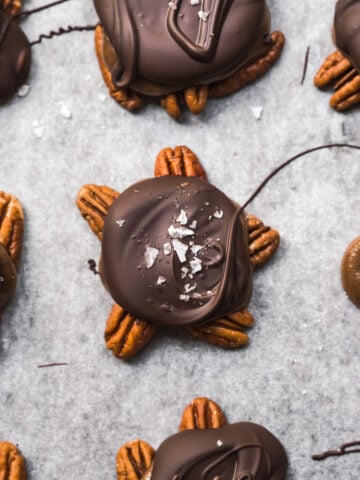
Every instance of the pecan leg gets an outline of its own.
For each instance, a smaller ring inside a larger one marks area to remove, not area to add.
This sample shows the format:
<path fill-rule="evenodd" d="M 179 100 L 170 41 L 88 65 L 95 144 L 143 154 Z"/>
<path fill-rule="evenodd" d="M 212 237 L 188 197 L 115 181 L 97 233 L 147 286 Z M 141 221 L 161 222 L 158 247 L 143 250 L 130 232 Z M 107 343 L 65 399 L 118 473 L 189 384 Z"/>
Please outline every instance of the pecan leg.
<path fill-rule="evenodd" d="M 276 31 L 271 34 L 265 43 L 263 50 L 259 57 L 251 63 L 243 67 L 238 71 L 227 79 L 209 86 L 209 98 L 220 97 L 233 93 L 253 82 L 265 74 L 278 59 L 284 46 L 285 38 L 282 32 Z"/>
<path fill-rule="evenodd" d="M 131 89 L 129 88 L 119 89 L 115 87 L 112 81 L 111 74 L 104 57 L 105 39 L 106 39 L 102 26 L 98 25 L 95 31 L 95 48 L 102 76 L 112 98 L 123 107 L 131 111 L 136 110 L 142 107 L 144 103 L 144 99 Z"/>
<path fill-rule="evenodd" d="M 22 238 L 24 226 L 24 216 L 22 207 L 18 199 L 14 196 L 1 191 L 0 192 L 0 243 L 3 244 L 15 266 L 17 266 L 21 254 L 22 246 Z"/>
<path fill-rule="evenodd" d="M 339 50 L 337 50 L 328 56 L 325 60 L 316 74 L 314 78 L 314 83 L 318 88 L 322 88 L 326 86 L 332 82 L 336 80 L 353 67 L 349 59 L 344 56 Z"/>
<path fill-rule="evenodd" d="M 349 79 L 346 83 L 336 90 L 330 100 L 330 106 L 338 111 L 342 111 L 347 109 L 355 105 L 360 103 L 360 75 L 356 74 L 354 77 Z"/>
<path fill-rule="evenodd" d="M 25 462 L 23 457 L 15 445 L 11 444 L 12 443 L 2 441 L 0 444 L 0 478 L 4 480 L 26 480 L 26 471 Z"/>
<path fill-rule="evenodd" d="M 112 309 L 108 318 L 105 333 L 105 339 L 107 348 L 112 351 L 113 355 L 122 359 L 129 359 L 148 344 L 154 335 L 157 329 L 157 325 L 156 324 L 137 319 L 132 315 L 126 312 L 123 308 L 116 304 L 112 308 Z"/>
<path fill-rule="evenodd" d="M 253 215 L 247 213 L 246 220 L 248 225 L 249 239 L 249 247 L 251 262 L 254 268 L 260 267 L 270 260 L 277 250 L 280 243 L 280 236 L 277 230 L 275 230 L 268 226 L 265 226 L 262 221 Z"/>
<path fill-rule="evenodd" d="M 198 86 L 187 88 L 184 92 L 184 96 L 185 102 L 187 106 L 191 113 L 196 114 L 200 114 L 205 108 L 207 103 L 208 95 L 208 86 L 202 85 L 203 86 Z"/>
<path fill-rule="evenodd" d="M 116 191 L 108 187 L 89 184 L 82 187 L 77 196 L 77 205 L 83 217 L 88 223 L 91 229 L 100 240 L 102 239 L 102 232 L 105 219 L 110 207 L 114 201 L 120 194 Z"/>
<path fill-rule="evenodd" d="M 20 12 L 22 5 L 22 0 L 4 0 L 0 1 L 0 7 L 8 16 L 14 15 Z"/>
<path fill-rule="evenodd" d="M 149 444 L 144 441 L 138 439 L 127 443 L 121 447 L 117 454 L 116 461 L 117 480 L 138 480 L 142 479 L 151 467 L 155 451 Z"/>
<path fill-rule="evenodd" d="M 212 429 L 220 427 L 228 423 L 222 410 L 216 402 L 204 397 L 200 397 L 194 399 L 185 409 L 183 413 L 179 427 L 180 431 L 186 430 L 205 429 Z"/>
<path fill-rule="evenodd" d="M 177 94 L 173 93 L 161 98 L 160 100 L 160 104 L 165 110 L 168 114 L 170 116 L 175 119 L 178 119 L 181 115 L 181 111 L 179 99 Z"/>
<path fill-rule="evenodd" d="M 177 146 L 173 149 L 169 148 L 165 148 L 160 151 L 155 162 L 154 173 L 156 177 L 171 175 L 194 176 L 198 177 L 206 181 L 207 179 L 206 173 L 196 155 L 186 146 Z"/>
<path fill-rule="evenodd" d="M 199 327 L 189 327 L 187 329 L 192 335 L 205 342 L 228 349 L 235 349 L 246 345 L 249 339 L 247 334 L 244 332 L 244 328 L 249 328 L 253 326 L 254 322 L 252 314 L 246 310 L 242 310 L 228 315 L 223 318 L 214 321 Z"/>

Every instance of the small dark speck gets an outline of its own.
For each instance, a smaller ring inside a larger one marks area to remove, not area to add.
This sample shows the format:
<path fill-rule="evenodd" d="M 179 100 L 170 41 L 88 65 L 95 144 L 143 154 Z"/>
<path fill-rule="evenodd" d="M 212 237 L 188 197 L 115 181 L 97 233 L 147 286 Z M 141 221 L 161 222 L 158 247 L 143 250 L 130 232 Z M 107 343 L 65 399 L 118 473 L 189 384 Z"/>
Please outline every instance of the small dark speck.
<path fill-rule="evenodd" d="M 88 260 L 89 270 L 92 271 L 95 275 L 99 274 L 99 271 L 97 270 L 96 261 L 94 259 L 90 259 Z"/>

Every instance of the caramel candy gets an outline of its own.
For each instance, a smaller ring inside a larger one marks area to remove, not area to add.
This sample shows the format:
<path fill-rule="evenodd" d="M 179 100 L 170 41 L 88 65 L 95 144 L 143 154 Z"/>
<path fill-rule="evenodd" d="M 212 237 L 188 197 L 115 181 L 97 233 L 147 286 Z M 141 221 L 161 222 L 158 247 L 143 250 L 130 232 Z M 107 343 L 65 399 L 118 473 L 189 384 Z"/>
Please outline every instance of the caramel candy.
<path fill-rule="evenodd" d="M 346 293 L 351 301 L 360 309 L 360 235 L 350 243 L 346 250 L 342 260 L 341 269 L 341 273 L 343 286 Z"/>

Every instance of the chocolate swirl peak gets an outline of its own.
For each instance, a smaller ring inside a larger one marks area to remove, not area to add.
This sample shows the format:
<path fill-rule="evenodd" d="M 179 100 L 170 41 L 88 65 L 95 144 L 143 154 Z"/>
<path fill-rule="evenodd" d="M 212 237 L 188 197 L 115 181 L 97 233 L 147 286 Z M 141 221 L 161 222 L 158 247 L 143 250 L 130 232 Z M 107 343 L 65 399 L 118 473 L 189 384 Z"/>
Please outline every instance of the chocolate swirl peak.
<path fill-rule="evenodd" d="M 108 66 L 111 70 L 113 83 L 118 89 L 130 85 L 134 89 L 150 95 L 159 95 L 159 84 L 170 87 L 173 91 L 200 83 L 205 84 L 226 78 L 240 68 L 254 53 L 252 49 L 257 41 L 263 40 L 263 34 L 269 32 L 270 22 L 265 0 L 200 0 L 194 3 L 187 0 L 94 0 L 95 7 L 110 44 L 107 54 Z"/>
<path fill-rule="evenodd" d="M 112 205 L 105 221 L 102 248 L 102 266 L 104 281 L 115 301 L 133 315 L 144 320 L 178 326 L 197 325 L 247 307 L 252 291 L 252 270 L 249 253 L 247 228 L 239 208 L 226 195 L 210 184 L 195 177 L 168 176 L 142 181 L 127 189 Z"/>
<path fill-rule="evenodd" d="M 191 430 L 181 432 L 170 437 L 161 444 L 155 455 L 151 480 L 268 480 L 285 480 L 287 468 L 287 457 L 283 447 L 276 437 L 263 427 L 256 424 L 243 422 L 225 426 L 217 429 Z"/>
<path fill-rule="evenodd" d="M 12 296 L 15 290 L 16 284 L 16 273 L 14 265 L 9 256 L 7 251 L 4 246 L 0 242 L 0 314 L 3 309 L 6 305 Z"/>
<path fill-rule="evenodd" d="M 352 61 L 356 69 L 360 72 L 360 0 L 339 0 L 336 5 L 334 25 L 334 29 L 336 44 Z"/>
<path fill-rule="evenodd" d="M 14 20 L 0 9 L 0 101 L 4 100 L 15 92 L 26 80 L 29 73 L 31 61 L 31 48 L 27 38 L 21 29 Z"/>

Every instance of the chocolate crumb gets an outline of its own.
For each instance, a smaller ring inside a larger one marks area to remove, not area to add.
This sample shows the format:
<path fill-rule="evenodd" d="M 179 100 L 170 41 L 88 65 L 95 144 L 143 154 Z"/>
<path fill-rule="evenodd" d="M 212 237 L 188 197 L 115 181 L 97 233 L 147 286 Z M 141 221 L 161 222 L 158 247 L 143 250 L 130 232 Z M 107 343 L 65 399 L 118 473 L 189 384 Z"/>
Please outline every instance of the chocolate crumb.
<path fill-rule="evenodd" d="M 64 362 L 62 363 L 56 363 L 46 364 L 38 365 L 37 368 L 45 368 L 61 366 L 66 366 L 69 364 Z"/>
<path fill-rule="evenodd" d="M 310 46 L 308 46 L 306 52 L 305 57 L 303 70 L 303 74 L 301 80 L 301 85 L 303 85 L 306 77 L 308 65 L 310 49 Z"/>
<path fill-rule="evenodd" d="M 94 259 L 90 259 L 88 260 L 89 270 L 91 271 L 96 275 L 100 274 L 99 273 L 99 270 L 98 272 L 96 262 Z"/>

